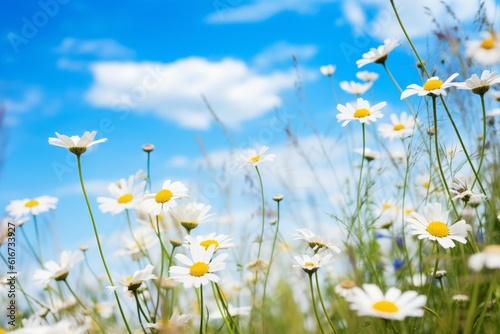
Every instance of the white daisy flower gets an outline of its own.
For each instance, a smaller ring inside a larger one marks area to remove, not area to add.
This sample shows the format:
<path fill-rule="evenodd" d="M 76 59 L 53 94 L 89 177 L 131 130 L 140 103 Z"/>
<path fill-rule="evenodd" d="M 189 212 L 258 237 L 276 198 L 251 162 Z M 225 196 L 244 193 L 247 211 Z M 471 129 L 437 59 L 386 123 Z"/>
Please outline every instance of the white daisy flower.
<path fill-rule="evenodd" d="M 469 181 L 466 176 L 461 174 L 457 174 L 452 184 L 452 189 L 450 189 L 450 192 L 456 195 L 451 199 L 460 199 L 467 203 L 471 201 L 475 203 L 479 202 L 487 197 L 483 194 L 479 194 L 473 193 L 469 186 Z"/>
<path fill-rule="evenodd" d="M 368 161 L 368 162 L 372 161 L 381 157 L 381 153 L 380 152 L 367 147 L 365 147 L 364 152 L 364 159 Z M 358 148 L 354 149 L 354 152 L 358 154 L 363 155 L 363 148 Z"/>
<path fill-rule="evenodd" d="M 416 287 L 420 287 L 425 286 L 428 282 L 429 284 L 429 278 L 426 274 L 422 273 L 417 273 L 413 275 L 406 278 L 407 282 L 413 286 Z"/>
<path fill-rule="evenodd" d="M 362 55 L 362 59 L 356 61 L 356 65 L 360 68 L 370 63 L 384 64 L 389 54 L 395 47 L 399 45 L 398 39 L 388 38 L 384 40 L 384 45 L 378 46 L 376 49 L 371 47 L 370 51 Z"/>
<path fill-rule="evenodd" d="M 325 65 L 320 67 L 320 72 L 325 76 L 331 76 L 335 73 L 336 69 L 336 66 L 334 65 L 328 64 L 330 65 Z"/>
<path fill-rule="evenodd" d="M 357 78 L 366 82 L 371 82 L 375 81 L 379 78 L 379 74 L 374 72 L 364 71 L 360 71 L 356 73 L 356 76 Z"/>
<path fill-rule="evenodd" d="M 315 273 L 318 269 L 327 264 L 333 262 L 332 254 L 323 252 L 324 253 L 317 253 L 310 257 L 309 255 L 295 256 L 294 257 L 296 264 L 293 265 L 293 267 L 297 267 L 302 269 L 305 273 L 311 274 Z"/>
<path fill-rule="evenodd" d="M 189 231 L 195 228 L 200 224 L 213 221 L 214 219 L 214 214 L 208 214 L 212 207 L 208 205 L 201 203 L 188 203 L 186 204 L 177 206 L 170 211 L 171 216 L 176 223 L 181 225 Z"/>
<path fill-rule="evenodd" d="M 61 135 L 56 132 L 57 138 L 50 137 L 48 140 L 49 144 L 52 145 L 61 147 L 66 148 L 71 152 L 77 155 L 80 155 L 86 152 L 87 148 L 100 143 L 107 141 L 107 138 L 104 138 L 94 141 L 93 140 L 97 132 L 96 131 L 88 132 L 90 131 L 85 131 L 82 137 L 77 136 L 73 136 L 69 137 L 65 135 Z"/>
<path fill-rule="evenodd" d="M 353 287 L 353 295 L 347 298 L 347 301 L 351 303 L 350 309 L 357 311 L 359 316 L 369 316 L 391 320 L 403 320 L 407 317 L 422 317 L 424 313 L 423 307 L 425 306 L 427 298 L 425 295 L 420 295 L 415 291 L 409 291 L 403 292 L 397 288 L 393 287 L 389 288 L 385 295 L 379 287 L 373 284 L 364 284 L 362 289 L 358 287 Z"/>
<path fill-rule="evenodd" d="M 489 269 L 500 269 L 500 245 L 493 244 L 485 246 L 482 252 L 474 254 L 470 257 L 468 263 L 470 268 L 475 271 L 479 271 L 485 267 Z"/>
<path fill-rule="evenodd" d="M 96 304 L 95 307 L 96 312 L 104 319 L 109 319 L 114 313 L 117 304 L 113 301 L 104 301 Z"/>
<path fill-rule="evenodd" d="M 295 229 L 300 233 L 295 235 L 297 238 L 293 240 L 302 240 L 306 241 L 311 249 L 315 252 L 321 251 L 323 250 L 327 250 L 333 253 L 341 253 L 341 250 L 336 246 L 323 238 L 319 236 L 314 234 L 313 232 L 306 228 Z"/>
<path fill-rule="evenodd" d="M 264 272 L 266 271 L 269 265 L 268 261 L 259 258 L 259 259 L 254 260 L 249 262 L 246 266 L 247 269 L 253 273 Z M 256 275 L 252 276 L 255 277 L 255 276 Z"/>
<path fill-rule="evenodd" d="M 31 214 L 35 216 L 41 213 L 49 211 L 51 209 L 55 209 L 59 199 L 55 197 L 49 196 L 40 196 L 32 199 L 26 198 L 19 200 L 14 200 L 9 203 L 6 208 L 7 214 L 15 218 L 20 218 L 25 216 Z"/>
<path fill-rule="evenodd" d="M 74 266 L 76 264 L 84 259 L 84 254 L 80 251 L 63 251 L 60 256 L 60 261 L 57 263 L 53 261 L 49 261 L 44 264 L 44 269 L 37 269 L 34 274 L 35 286 L 42 287 L 46 287 L 52 280 L 59 281 L 64 280 L 68 276 L 69 272 Z"/>
<path fill-rule="evenodd" d="M 340 282 L 340 283 L 335 286 L 334 291 L 338 294 L 344 298 L 347 298 L 353 295 L 353 288 L 356 287 L 356 283 L 351 280 L 347 279 Z"/>
<path fill-rule="evenodd" d="M 417 190 L 421 195 L 426 196 L 429 194 L 441 193 L 442 192 L 442 188 L 441 188 L 436 185 L 440 182 L 436 181 L 436 179 L 431 177 L 432 176 L 428 173 L 422 173 L 417 176 L 416 180 Z"/>
<path fill-rule="evenodd" d="M 372 82 L 364 83 L 360 83 L 352 81 L 344 81 L 340 82 L 340 87 L 346 92 L 351 94 L 358 95 L 358 96 L 363 94 L 371 88 L 373 84 Z"/>
<path fill-rule="evenodd" d="M 100 203 L 99 208 L 103 213 L 110 213 L 113 215 L 120 213 L 126 209 L 138 209 L 142 199 L 142 193 L 146 185 L 146 181 L 137 182 L 136 176 L 132 175 L 126 180 L 122 178 L 116 183 L 110 183 L 107 189 L 113 197 L 97 197 L 97 202 Z"/>
<path fill-rule="evenodd" d="M 172 278 L 182 283 L 185 288 L 189 288 L 193 286 L 198 289 L 201 285 L 205 285 L 212 281 L 216 283 L 221 279 L 213 273 L 225 269 L 225 265 L 224 260 L 227 258 L 228 254 L 221 254 L 212 259 L 215 249 L 215 245 L 210 245 L 207 250 L 202 246 L 193 245 L 189 247 L 192 260 L 183 254 L 178 254 L 174 257 L 179 261 L 188 266 L 188 268 L 179 266 L 172 266 L 169 271 Z"/>
<path fill-rule="evenodd" d="M 498 102 L 500 102 L 500 90 L 491 90 L 487 93 L 491 96 L 491 98 Z"/>
<path fill-rule="evenodd" d="M 416 84 L 412 84 L 406 87 L 406 90 L 403 91 L 401 95 L 401 100 L 413 95 L 417 94 L 419 96 L 428 96 L 426 95 L 435 96 L 441 95 L 446 96 L 447 94 L 446 89 L 455 85 L 451 82 L 460 74 L 454 72 L 444 83 L 437 76 L 427 79 L 427 80 L 422 87 Z"/>
<path fill-rule="evenodd" d="M 258 154 L 257 151 L 253 149 L 248 149 L 246 154 L 241 154 L 238 159 L 238 160 L 243 162 L 243 163 L 240 167 L 240 168 L 246 165 L 251 165 L 256 166 L 260 163 L 264 161 L 274 161 L 274 160 L 276 156 L 275 154 L 268 154 L 264 155 L 264 153 L 270 148 L 266 146 L 264 146 L 259 150 Z"/>
<path fill-rule="evenodd" d="M 155 194 L 149 194 L 145 195 L 143 200 L 142 205 L 147 212 L 155 215 L 156 216 L 163 212 L 168 212 L 172 208 L 174 208 L 177 204 L 175 200 L 181 198 L 188 197 L 187 193 L 188 189 L 184 184 L 178 181 L 172 183 L 171 180 L 166 180 L 163 184 L 162 189 Z"/>
<path fill-rule="evenodd" d="M 468 302 L 469 301 L 469 297 L 466 295 L 460 294 L 456 294 L 458 295 L 453 295 L 452 298 L 453 301 L 460 303 Z"/>
<path fill-rule="evenodd" d="M 385 102 L 381 102 L 371 107 L 368 101 L 361 98 L 358 98 L 354 106 L 349 103 L 345 105 L 337 104 L 337 108 L 340 112 L 340 114 L 335 115 L 339 122 L 344 121 L 342 124 L 343 127 L 347 125 L 350 121 L 357 120 L 361 123 L 369 124 L 371 120 L 371 122 L 375 122 L 377 118 L 383 117 L 383 115 L 379 110 L 388 104 Z"/>
<path fill-rule="evenodd" d="M 484 70 L 479 78 L 477 74 L 472 74 L 471 78 L 465 80 L 465 82 L 455 83 L 453 85 L 459 89 L 466 89 L 471 91 L 476 94 L 482 95 L 486 93 L 492 85 L 500 83 L 500 75 L 495 72 L 491 72 L 490 70 Z"/>
<path fill-rule="evenodd" d="M 228 303 L 228 311 L 231 317 L 235 317 L 237 316 L 241 317 L 245 317 L 249 315 L 251 311 L 252 306 L 235 306 L 230 303 Z M 218 308 L 216 308 L 210 312 L 210 319 L 214 320 L 218 319 L 222 319 L 226 316 L 223 316 L 220 312 Z"/>
<path fill-rule="evenodd" d="M 494 65 L 500 63 L 500 35 L 493 32 L 484 32 L 482 40 L 473 40 L 468 42 L 466 46 L 466 55 L 472 58 L 479 63 L 483 65 L 488 66 Z"/>
<path fill-rule="evenodd" d="M 216 235 L 216 233 L 211 233 L 205 236 L 198 236 L 194 237 L 190 235 L 185 236 L 185 240 L 186 242 L 185 246 L 188 248 L 193 245 L 203 246 L 206 249 L 212 245 L 216 246 L 215 247 L 215 252 L 220 249 L 225 249 L 236 246 L 232 241 L 232 236 L 222 234 Z"/>
<path fill-rule="evenodd" d="M 489 117 L 496 117 L 500 116 L 500 108 L 495 108 L 486 113 L 486 116 Z"/>
<path fill-rule="evenodd" d="M 430 240 L 437 241 L 445 249 L 456 247 L 453 240 L 465 244 L 467 233 L 472 228 L 463 220 L 461 220 L 449 227 L 447 224 L 449 211 L 442 211 L 441 203 L 428 203 L 423 210 L 424 215 L 421 215 L 416 212 L 412 212 L 410 217 L 405 220 L 410 223 L 409 227 L 413 230 L 412 235 L 417 235 L 419 240 L 426 238 Z"/>
<path fill-rule="evenodd" d="M 144 327 L 158 330 L 162 333 L 178 333 L 189 328 L 188 322 L 191 320 L 191 316 L 187 314 L 180 314 L 176 311 L 174 311 L 170 319 L 165 323 L 162 319 L 155 323 L 143 323 Z M 212 313 L 211 316 L 212 319 Z"/>
<path fill-rule="evenodd" d="M 158 238 L 155 232 L 150 228 L 146 226 L 141 226 L 133 230 L 133 236 L 124 236 L 121 243 L 122 248 L 116 251 L 114 255 L 123 256 L 131 256 L 135 260 L 136 260 L 143 256 L 143 252 L 148 250 L 158 243 Z"/>
<path fill-rule="evenodd" d="M 141 286 L 143 282 L 148 280 L 157 279 L 157 278 L 152 272 L 154 268 L 151 264 L 147 264 L 144 270 L 138 270 L 134 272 L 133 276 L 123 277 L 120 281 L 123 287 L 123 292 L 134 292 Z M 115 286 L 107 286 L 106 289 L 111 293 L 115 291 L 119 287 Z"/>
<path fill-rule="evenodd" d="M 419 122 L 412 116 L 408 116 L 406 112 L 402 112 L 399 118 L 395 113 L 390 115 L 391 124 L 381 124 L 378 129 L 382 137 L 392 140 L 396 138 L 401 139 L 408 137 L 413 135 L 415 126 Z"/>

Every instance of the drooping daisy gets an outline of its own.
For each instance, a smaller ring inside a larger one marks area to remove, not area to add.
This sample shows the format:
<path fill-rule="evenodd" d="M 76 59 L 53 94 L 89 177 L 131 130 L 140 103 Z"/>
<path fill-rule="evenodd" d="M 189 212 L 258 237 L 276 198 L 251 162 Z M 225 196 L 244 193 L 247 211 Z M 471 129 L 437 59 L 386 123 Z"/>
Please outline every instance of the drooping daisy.
<path fill-rule="evenodd" d="M 449 211 L 442 211 L 441 203 L 428 203 L 423 210 L 423 215 L 421 215 L 416 212 L 412 212 L 410 217 L 406 218 L 406 221 L 410 223 L 409 227 L 413 230 L 412 235 L 417 235 L 419 239 L 427 239 L 436 241 L 445 249 L 456 247 L 453 240 L 465 244 L 467 233 L 471 228 L 463 219 L 450 226 L 447 225 Z"/>
<path fill-rule="evenodd" d="M 500 245 L 493 244 L 485 246 L 482 252 L 474 254 L 470 257 L 468 263 L 470 268 L 475 271 L 479 271 L 485 267 L 489 269 L 500 269 Z"/>
<path fill-rule="evenodd" d="M 186 230 L 190 231 L 195 228 L 200 224 L 212 221 L 214 220 L 214 213 L 208 214 L 212 207 L 208 205 L 201 203 L 196 203 L 192 202 L 184 205 L 180 205 L 172 209 L 170 213 L 174 221 L 179 224 L 183 226 Z"/>
<path fill-rule="evenodd" d="M 269 265 L 268 261 L 259 258 L 259 259 L 254 260 L 249 262 L 246 266 L 247 269 L 253 273 L 264 272 L 266 271 Z"/>
<path fill-rule="evenodd" d="M 124 277 L 120 281 L 123 287 L 123 292 L 130 293 L 128 292 L 133 292 L 137 291 L 144 281 L 155 279 L 157 278 L 152 272 L 155 267 L 149 264 L 142 270 L 138 270 L 134 272 L 133 276 Z M 107 286 L 106 288 L 110 293 L 115 291 L 119 287 L 115 286 Z"/>
<path fill-rule="evenodd" d="M 253 149 L 248 149 L 246 154 L 241 154 L 238 159 L 239 161 L 243 162 L 240 168 L 247 165 L 251 165 L 256 166 L 262 162 L 267 161 L 273 161 L 276 156 L 275 154 L 263 154 L 270 148 L 266 146 L 264 146 L 259 150 L 258 154 L 257 151 Z"/>
<path fill-rule="evenodd" d="M 490 70 L 484 70 L 482 73 L 480 79 L 477 74 L 473 74 L 470 78 L 465 80 L 465 82 L 455 83 L 453 85 L 459 89 L 464 89 L 471 90 L 474 94 L 484 95 L 488 91 L 491 86 L 495 84 L 500 83 L 500 75 L 495 72 L 491 72 Z"/>
<path fill-rule="evenodd" d="M 342 81 L 341 83 L 340 81 L 340 86 L 345 92 L 356 95 L 358 96 L 363 94 L 371 88 L 373 84 L 372 82 L 364 83 L 360 83 L 352 81 Z"/>
<path fill-rule="evenodd" d="M 381 155 L 381 153 L 380 152 L 367 147 L 366 146 L 363 153 L 363 148 L 358 148 L 354 149 L 354 152 L 361 155 L 365 154 L 364 155 L 364 159 L 370 162 L 376 159 L 379 159 Z"/>
<path fill-rule="evenodd" d="M 50 137 L 48 140 L 49 144 L 52 145 L 61 147 L 66 148 L 71 152 L 77 155 L 80 155 L 86 152 L 87 148 L 100 143 L 107 141 L 107 138 L 103 138 L 95 141 L 93 141 L 95 136 L 97 132 L 96 131 L 88 132 L 90 131 L 85 131 L 82 137 L 77 136 L 73 136 L 69 137 L 65 135 L 61 135 L 56 132 L 57 138 Z"/>
<path fill-rule="evenodd" d="M 218 255 L 212 259 L 215 249 L 215 245 L 211 245 L 206 250 L 204 246 L 192 245 L 189 249 L 191 255 L 191 259 L 183 254 L 178 254 L 174 257 L 179 261 L 188 266 L 189 267 L 172 266 L 169 271 L 172 278 L 182 283 L 185 288 L 189 288 L 193 286 L 198 289 L 201 285 L 205 285 L 212 281 L 216 283 L 221 279 L 213 273 L 225 269 L 225 265 L 224 260 L 227 258 L 228 254 L 226 253 Z"/>
<path fill-rule="evenodd" d="M 190 246 L 194 245 L 203 246 L 207 250 L 209 246 L 214 245 L 215 247 L 215 252 L 220 249 L 225 249 L 236 246 L 232 241 L 232 236 L 222 234 L 216 235 L 216 233 L 211 233 L 205 236 L 198 236 L 194 237 L 190 235 L 185 236 L 185 240 L 186 242 L 185 246 L 189 248 Z"/>
<path fill-rule="evenodd" d="M 334 253 L 339 253 L 342 251 L 338 247 L 323 238 L 319 236 L 314 234 L 313 232 L 306 228 L 300 228 L 295 230 L 299 232 L 299 234 L 295 234 L 296 237 L 295 240 L 303 240 L 307 242 L 309 246 L 314 252 L 318 252 L 323 250 L 327 250 Z"/>
<path fill-rule="evenodd" d="M 324 253 L 317 253 L 312 256 L 307 255 L 297 256 L 293 256 L 296 263 L 292 266 L 294 267 L 302 268 L 301 269 L 308 274 L 312 274 L 316 272 L 320 268 L 325 265 L 333 261 L 332 254 L 322 252 Z"/>
<path fill-rule="evenodd" d="M 451 199 L 460 199 L 466 203 L 470 201 L 474 203 L 480 202 L 482 200 L 487 197 L 483 194 L 477 194 L 472 191 L 469 186 L 469 181 L 466 176 L 461 174 L 457 174 L 454 179 L 454 181 L 452 184 L 452 189 L 450 189 L 451 194 L 452 193 L 456 195 Z"/>
<path fill-rule="evenodd" d="M 388 38 L 384 40 L 384 45 L 378 46 L 376 49 L 371 47 L 370 51 L 362 55 L 362 59 L 356 61 L 356 64 L 359 68 L 370 63 L 384 64 L 389 54 L 395 47 L 399 45 L 398 39 Z"/>
<path fill-rule="evenodd" d="M 360 71 L 356 73 L 356 76 L 357 78 L 366 82 L 371 82 L 375 81 L 379 78 L 379 74 L 374 72 L 364 71 Z"/>
<path fill-rule="evenodd" d="M 41 213 L 49 211 L 51 209 L 55 209 L 58 202 L 58 198 L 50 196 L 40 196 L 32 199 L 26 198 L 19 200 L 14 200 L 9 203 L 6 208 L 7 214 L 15 218 L 20 218 L 25 216 L 31 214 L 35 216 Z"/>
<path fill-rule="evenodd" d="M 96 202 L 100 203 L 99 208 L 103 213 L 110 213 L 113 215 L 120 213 L 126 209 L 138 209 L 142 199 L 142 193 L 145 187 L 146 181 L 137 182 L 136 175 L 132 175 L 126 180 L 122 178 L 116 183 L 110 183 L 107 189 L 113 197 L 98 197 Z"/>
<path fill-rule="evenodd" d="M 402 112 L 399 118 L 395 113 L 390 115 L 391 124 L 381 124 L 378 129 L 382 137 L 392 140 L 396 138 L 401 139 L 408 137 L 413 135 L 415 126 L 417 122 L 413 116 L 408 116 L 406 112 Z"/>
<path fill-rule="evenodd" d="M 427 79 L 427 80 L 422 87 L 416 84 L 411 84 L 402 92 L 401 96 L 401 100 L 413 95 L 417 94 L 419 96 L 437 96 L 441 95 L 446 96 L 447 94 L 446 89 L 455 85 L 451 82 L 460 74 L 454 72 L 444 83 L 437 76 Z"/>
<path fill-rule="evenodd" d="M 145 195 L 143 200 L 142 205 L 148 213 L 152 213 L 156 216 L 163 212 L 168 212 L 172 208 L 176 206 L 177 204 L 175 200 L 181 198 L 188 197 L 187 193 L 188 189 L 184 184 L 178 181 L 172 183 L 171 180 L 166 180 L 163 185 L 161 190 L 154 194 L 149 194 Z"/>
<path fill-rule="evenodd" d="M 335 73 L 336 67 L 337 66 L 333 65 L 329 64 L 330 65 L 325 65 L 320 67 L 320 72 L 325 76 L 331 76 Z"/>
<path fill-rule="evenodd" d="M 80 251 L 63 251 L 60 256 L 60 261 L 57 263 L 53 261 L 49 261 L 44 264 L 44 269 L 37 269 L 34 274 L 35 285 L 39 287 L 47 287 L 53 278 L 56 282 L 57 281 L 65 280 L 73 266 L 84 259 L 84 254 Z"/>
<path fill-rule="evenodd" d="M 488 66 L 494 65 L 500 63 L 500 35 L 493 31 L 491 32 L 484 32 L 482 40 L 472 40 L 467 43 L 466 54 L 467 56 L 472 58 L 479 63 L 483 65 Z"/>
<path fill-rule="evenodd" d="M 338 294 L 344 298 L 347 298 L 353 295 L 353 288 L 356 287 L 356 283 L 349 279 L 345 279 L 347 280 L 342 280 L 340 283 L 335 286 L 334 291 Z"/>
<path fill-rule="evenodd" d="M 377 285 L 371 284 L 364 284 L 362 289 L 358 287 L 353 287 L 353 294 L 346 299 L 351 303 L 350 308 L 357 311 L 359 316 L 371 316 L 384 319 L 401 321 L 408 317 L 422 317 L 424 314 L 423 306 L 425 306 L 427 298 L 425 295 L 420 295 L 415 291 L 409 291 L 403 292 L 397 288 L 393 287 L 389 288 L 385 294 L 382 291 Z"/>
<path fill-rule="evenodd" d="M 498 102 L 500 102 L 500 90 L 490 90 L 488 94 L 492 97 L 491 98 Z"/>
<path fill-rule="evenodd" d="M 349 103 L 345 105 L 337 104 L 337 108 L 340 112 L 340 114 L 335 115 L 339 122 L 344 121 L 342 124 L 343 127 L 347 125 L 351 121 L 357 120 L 361 123 L 369 124 L 371 122 L 375 122 L 377 118 L 383 117 L 383 115 L 379 110 L 388 104 L 385 102 L 381 102 L 371 107 L 368 101 L 361 98 L 358 98 L 354 106 Z"/>

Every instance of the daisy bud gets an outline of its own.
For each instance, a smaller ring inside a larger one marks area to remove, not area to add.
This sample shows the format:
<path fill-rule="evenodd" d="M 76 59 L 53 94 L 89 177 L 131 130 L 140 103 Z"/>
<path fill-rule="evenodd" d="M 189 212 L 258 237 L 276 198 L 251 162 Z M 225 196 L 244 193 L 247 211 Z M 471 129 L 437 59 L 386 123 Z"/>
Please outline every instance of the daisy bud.
<path fill-rule="evenodd" d="M 170 238 L 170 244 L 174 247 L 178 247 L 182 245 L 182 241 L 177 238 Z"/>
<path fill-rule="evenodd" d="M 153 151 L 155 148 L 156 147 L 152 144 L 144 144 L 142 147 L 143 151 L 148 153 Z"/>
<path fill-rule="evenodd" d="M 278 195 L 274 195 L 273 198 L 274 201 L 279 202 L 283 200 L 284 198 L 285 197 L 281 194 L 276 194 Z"/>

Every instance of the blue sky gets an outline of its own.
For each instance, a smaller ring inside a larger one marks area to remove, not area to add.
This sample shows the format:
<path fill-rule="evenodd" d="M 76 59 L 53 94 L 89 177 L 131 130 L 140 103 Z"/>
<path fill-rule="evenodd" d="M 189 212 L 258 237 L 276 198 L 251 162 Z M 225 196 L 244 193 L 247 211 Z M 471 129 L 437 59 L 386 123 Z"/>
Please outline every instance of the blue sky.
<path fill-rule="evenodd" d="M 98 130 L 98 137 L 107 137 L 108 141 L 83 156 L 84 173 L 96 212 L 95 197 L 106 194 L 106 184 L 145 168 L 146 156 L 140 149 L 144 143 L 156 144 L 152 157 L 152 178 L 157 186 L 166 179 L 181 180 L 193 188 L 203 189 L 203 182 L 214 182 L 203 155 L 208 154 L 215 173 L 231 156 L 228 152 L 264 144 L 282 153 L 279 175 L 294 174 L 294 186 L 301 191 L 293 199 L 299 203 L 318 203 L 314 190 L 300 168 L 307 169 L 299 158 L 283 157 L 290 144 L 282 128 L 272 126 L 276 119 L 286 118 L 307 152 L 315 143 L 306 121 L 313 121 L 320 133 L 335 139 L 344 131 L 335 119 L 335 104 L 328 80 L 319 73 L 319 66 L 327 64 L 336 64 L 335 83 L 342 104 L 353 100 L 352 96 L 342 92 L 337 83 L 342 80 L 357 80 L 355 61 L 371 47 L 377 47 L 385 37 L 402 37 L 387 0 L 329 1 L 325 0 L 297 1 L 292 0 L 258 1 L 219 0 L 202 2 L 178 1 L 43 1 L 6 1 L 0 17 L 0 68 L 0 103 L 6 110 L 1 139 L 4 162 L 0 172 L 0 206 L 5 207 L 13 199 L 50 195 L 61 198 L 58 209 L 45 217 L 55 222 L 62 248 L 73 247 L 77 239 L 92 240 L 90 226 L 78 184 L 78 177 L 72 156 L 60 148 L 49 146 L 46 140 L 57 132 L 68 135 L 80 135 L 87 130 Z M 422 6 L 431 8 L 441 23 L 445 23 L 446 11 L 440 4 L 430 1 L 400 2 L 401 13 L 418 45 L 427 51 L 432 25 Z M 388 62 L 402 86 L 419 81 L 415 60 L 403 38 L 402 45 L 392 53 Z M 394 88 L 383 74 L 382 68 L 372 64 L 363 69 L 380 73 L 381 77 L 367 97 L 374 103 L 388 100 L 390 112 L 403 107 Z M 473 1 L 448 0 L 464 24 L 470 24 L 474 18 Z M 112 231 L 120 218 L 97 214 L 103 231 Z M 236 183 L 233 196 L 243 193 L 245 171 L 231 177 Z M 276 180 L 269 180 L 269 197 L 276 192 L 293 194 Z M 225 127 L 218 126 L 204 104 L 202 94 L 206 97 Z M 327 213 L 331 208 L 328 203 L 319 206 L 319 220 L 328 221 Z M 217 195 L 211 204 L 221 212 L 228 204 Z M 498 18 L 496 1 L 487 1 L 489 12 Z M 300 95 L 295 90 L 298 72 L 302 83 Z M 300 73 L 294 69 L 292 54 L 297 57 Z M 298 167 L 292 171 L 294 160 Z"/>

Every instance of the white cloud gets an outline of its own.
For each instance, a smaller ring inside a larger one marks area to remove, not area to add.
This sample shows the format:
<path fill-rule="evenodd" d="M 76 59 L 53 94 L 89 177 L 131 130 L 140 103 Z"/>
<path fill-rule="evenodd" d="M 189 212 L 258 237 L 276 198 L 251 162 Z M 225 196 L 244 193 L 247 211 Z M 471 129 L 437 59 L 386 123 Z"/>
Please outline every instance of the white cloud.
<path fill-rule="evenodd" d="M 62 40 L 60 45 L 56 48 L 56 52 L 62 54 L 76 56 L 88 55 L 95 56 L 101 59 L 121 59 L 133 57 L 135 53 L 132 49 L 130 49 L 111 39 L 81 40 L 69 37 Z"/>
<path fill-rule="evenodd" d="M 352 25 L 354 29 L 356 34 L 359 34 L 365 26 L 366 22 L 366 17 L 365 13 L 363 9 L 358 2 L 351 0 L 344 0 L 342 4 L 342 11 L 344 14 L 346 20 Z"/>
<path fill-rule="evenodd" d="M 284 63 L 289 65 L 292 64 L 292 55 L 295 55 L 299 61 L 305 61 L 315 56 L 317 52 L 317 47 L 313 45 L 293 45 L 288 43 L 284 41 L 281 41 L 274 44 L 255 56 L 253 60 L 254 65 L 258 68 L 267 68 L 274 64 Z"/>
<path fill-rule="evenodd" d="M 368 16 L 369 12 L 377 12 L 372 19 L 366 22 L 357 17 L 361 13 L 353 14 L 352 10 L 352 5 L 344 5 L 342 8 L 344 14 L 352 25 L 354 29 L 365 32 L 367 34 L 382 39 L 389 37 L 397 37 L 402 38 L 403 34 L 389 1 L 385 0 L 358 0 L 361 5 L 359 8 L 354 10 L 363 9 L 364 15 Z M 441 25 L 456 23 L 448 12 L 445 6 L 439 1 L 432 0 L 410 1 L 396 0 L 395 2 L 400 16 L 410 36 L 417 38 L 425 36 L 433 30 L 435 26 L 432 22 L 432 17 L 427 13 L 431 12 Z M 454 12 L 458 20 L 464 23 L 473 21 L 477 13 L 478 7 L 478 1 L 448 0 L 443 0 Z M 495 0 L 485 0 L 486 13 L 495 13 Z M 348 18 L 353 15 L 355 19 Z"/>
<path fill-rule="evenodd" d="M 260 22 L 268 19 L 284 11 L 289 11 L 301 14 L 307 14 L 316 12 L 320 4 L 325 3 L 332 3 L 336 0 L 310 0 L 306 1 L 300 0 L 277 0 L 273 1 L 265 0 L 258 0 L 248 4 L 240 4 L 238 2 L 223 0 L 214 0 L 213 4 L 215 11 L 206 18 L 206 22 L 220 24 L 242 22 Z"/>
<path fill-rule="evenodd" d="M 190 161 L 188 157 L 181 155 L 177 155 L 172 157 L 167 161 L 167 166 L 176 168 L 180 168 L 187 167 L 190 165 L 189 162 Z"/>
<path fill-rule="evenodd" d="M 33 88 L 25 91 L 21 99 L 16 100 L 8 99 L 4 101 L 6 111 L 9 113 L 23 113 L 27 112 L 31 110 L 41 102 L 42 98 L 42 92 L 38 88 Z"/>
<path fill-rule="evenodd" d="M 108 196 L 108 192 L 107 188 L 112 181 L 96 180 L 89 180 L 85 182 L 85 186 L 87 194 L 91 196 Z M 71 195 L 81 194 L 82 191 L 80 183 L 72 183 L 56 188 L 53 195 L 60 197 Z"/>
<path fill-rule="evenodd" d="M 176 123 L 182 127 L 205 129 L 209 127 L 213 118 L 203 101 L 202 95 L 206 97 L 215 112 L 222 122 L 229 126 L 234 127 L 245 121 L 258 117 L 282 104 L 280 94 L 294 86 L 295 74 L 292 70 L 285 72 L 276 71 L 268 74 L 258 74 L 243 62 L 232 58 L 226 58 L 219 61 L 211 61 L 198 57 L 189 57 L 168 64 L 157 62 L 96 62 L 91 64 L 90 69 L 94 77 L 94 82 L 86 94 L 87 100 L 95 106 L 141 113 L 153 113 L 159 117 Z"/>

